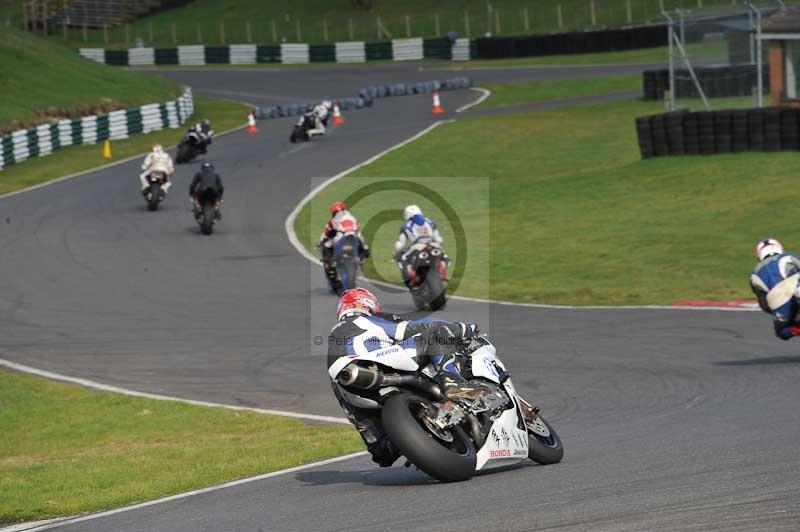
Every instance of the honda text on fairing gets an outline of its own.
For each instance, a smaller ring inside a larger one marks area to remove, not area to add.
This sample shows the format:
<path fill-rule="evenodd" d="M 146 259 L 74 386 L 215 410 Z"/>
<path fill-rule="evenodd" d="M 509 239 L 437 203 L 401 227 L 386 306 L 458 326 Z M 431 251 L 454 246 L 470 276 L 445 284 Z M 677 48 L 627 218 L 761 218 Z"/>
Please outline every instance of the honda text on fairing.
<path fill-rule="evenodd" d="M 416 467 L 442 482 L 466 481 L 478 471 L 506 466 L 529 459 L 541 464 L 559 463 L 563 456 L 563 448 L 560 438 L 550 424 L 532 407 L 518 396 L 504 364 L 497 358 L 495 346 L 485 337 L 475 337 L 460 345 L 450 363 L 460 364 L 465 383 L 456 389 L 445 392 L 435 379 L 435 370 L 431 364 L 419 368 L 414 356 L 397 344 L 365 353 L 339 357 L 329 368 L 329 376 L 357 402 L 360 408 L 372 408 L 381 411 L 382 426 L 394 446 Z"/>

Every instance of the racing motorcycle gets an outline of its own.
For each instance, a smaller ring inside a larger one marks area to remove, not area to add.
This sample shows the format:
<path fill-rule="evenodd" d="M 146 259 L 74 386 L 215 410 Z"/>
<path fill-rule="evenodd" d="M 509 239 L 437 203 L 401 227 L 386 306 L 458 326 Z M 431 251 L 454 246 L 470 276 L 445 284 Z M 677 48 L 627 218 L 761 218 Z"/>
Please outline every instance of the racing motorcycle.
<path fill-rule="evenodd" d="M 213 231 L 213 225 L 221 217 L 219 213 L 219 200 L 217 192 L 213 189 L 208 188 L 200 192 L 195 199 L 193 213 L 198 224 L 200 225 L 201 233 L 205 235 L 210 235 Z"/>
<path fill-rule="evenodd" d="M 397 346 L 374 350 L 364 355 L 349 355 L 338 359 L 329 368 L 329 376 L 357 400 L 360 407 L 380 409 L 383 427 L 391 441 L 408 460 L 407 466 L 411 464 L 441 482 L 467 481 L 478 471 L 511 465 L 529 459 L 541 464 L 553 464 L 561 461 L 564 452 L 561 440 L 553 428 L 539 413 L 539 409 L 531 406 L 518 396 L 503 363 L 496 357 L 496 347 L 483 335 L 461 345 L 455 356 L 466 382 L 446 395 L 434 379 L 435 371 L 430 364 L 421 368 L 407 350 Z"/>
<path fill-rule="evenodd" d="M 342 236 L 334 245 L 334 256 L 333 265 L 336 270 L 336 279 L 332 281 L 326 277 L 331 291 L 339 296 L 344 290 L 356 287 L 357 272 L 361 261 L 361 247 L 359 238 L 354 234 Z"/>
<path fill-rule="evenodd" d="M 315 128 L 315 121 L 313 115 L 308 112 L 300 117 L 298 121 L 295 125 L 290 136 L 290 141 L 291 143 L 310 141 L 310 136 L 307 131 Z"/>
<path fill-rule="evenodd" d="M 434 311 L 441 309 L 446 305 L 446 289 L 445 285 L 446 273 L 446 264 L 444 260 L 444 253 L 439 244 L 435 242 L 424 243 L 420 242 L 413 245 L 403 256 L 402 265 L 406 270 L 407 284 L 416 308 L 420 310 L 427 308 Z"/>
<path fill-rule="evenodd" d="M 203 142 L 198 133 L 194 130 L 190 130 L 185 135 L 177 148 L 176 161 L 179 164 L 187 163 L 196 157 L 201 153 Z"/>
<path fill-rule="evenodd" d="M 166 173 L 162 171 L 154 170 L 146 177 L 149 184 L 149 188 L 145 190 L 144 195 L 147 202 L 147 208 L 151 211 L 155 211 L 158 209 L 159 203 L 165 199 L 166 194 L 162 187 L 166 183 L 167 179 Z"/>

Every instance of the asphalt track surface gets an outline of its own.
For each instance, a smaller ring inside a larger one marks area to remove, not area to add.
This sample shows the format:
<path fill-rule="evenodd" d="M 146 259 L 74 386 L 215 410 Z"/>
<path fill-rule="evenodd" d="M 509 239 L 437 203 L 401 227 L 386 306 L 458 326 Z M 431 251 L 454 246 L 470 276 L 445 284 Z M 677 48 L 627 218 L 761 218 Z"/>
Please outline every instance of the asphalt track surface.
<path fill-rule="evenodd" d="M 767 317 L 751 312 L 672 310 L 593 310 L 528 308 L 452 300 L 443 316 L 478 321 L 495 340 L 520 392 L 540 406 L 564 439 L 566 454 L 563 463 L 544 467 L 531 464 L 480 476 L 459 485 L 438 485 L 419 472 L 402 468 L 380 469 L 362 458 L 65 526 L 61 530 L 133 531 L 492 530 L 626 531 L 631 530 L 798 530 L 800 526 L 800 463 L 797 455 L 800 432 L 800 360 L 795 343 L 773 339 Z M 147 392 L 233 404 L 333 415 L 340 414 L 328 386 L 324 359 L 313 353 L 313 336 L 328 333 L 310 328 L 321 311 L 332 318 L 336 300 L 324 292 L 320 269 L 299 255 L 286 239 L 283 220 L 311 187 L 311 178 L 331 176 L 415 134 L 433 122 L 428 96 L 379 100 L 372 109 L 348 113 L 346 124 L 318 142 L 294 146 L 287 141 L 291 120 L 263 121 L 259 136 L 239 131 L 216 140 L 208 155 L 226 179 L 224 217 L 213 236 L 201 237 L 191 217 L 186 189 L 195 165 L 179 167 L 172 192 L 158 213 L 148 213 L 138 192 L 137 161 L 0 200 L 0 333 L 3 358 L 39 368 Z M 269 71 L 171 72 L 166 75 L 189 83 L 199 92 L 268 104 L 325 95 L 341 96 L 372 82 L 445 77 L 406 66 L 375 68 Z M 478 71 L 480 78 L 503 80 L 605 74 L 601 69 L 546 69 Z M 472 91 L 445 94 L 444 106 L 452 110 L 477 97 Z M 409 296 L 402 293 L 383 302 L 391 311 L 410 311 Z"/>

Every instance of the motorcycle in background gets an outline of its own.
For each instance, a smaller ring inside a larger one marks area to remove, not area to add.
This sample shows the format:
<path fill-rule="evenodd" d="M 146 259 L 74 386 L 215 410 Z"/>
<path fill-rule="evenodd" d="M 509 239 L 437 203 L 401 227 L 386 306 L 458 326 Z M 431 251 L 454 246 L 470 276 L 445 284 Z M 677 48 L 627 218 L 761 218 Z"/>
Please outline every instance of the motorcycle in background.
<path fill-rule="evenodd" d="M 428 308 L 434 311 L 444 308 L 446 304 L 446 264 L 444 260 L 444 253 L 440 245 L 435 242 L 421 242 L 411 246 L 409 250 L 405 252 L 401 261 L 408 280 L 407 284 L 416 308 L 420 310 Z"/>
<path fill-rule="evenodd" d="M 181 164 L 189 162 L 200 154 L 203 142 L 198 133 L 194 130 L 190 130 L 184 136 L 177 148 L 176 163 Z"/>
<path fill-rule="evenodd" d="M 311 140 L 308 131 L 315 128 L 315 123 L 313 115 L 306 113 L 300 117 L 298 121 L 295 125 L 290 136 L 290 142 L 294 143 L 299 142 L 305 142 Z"/>

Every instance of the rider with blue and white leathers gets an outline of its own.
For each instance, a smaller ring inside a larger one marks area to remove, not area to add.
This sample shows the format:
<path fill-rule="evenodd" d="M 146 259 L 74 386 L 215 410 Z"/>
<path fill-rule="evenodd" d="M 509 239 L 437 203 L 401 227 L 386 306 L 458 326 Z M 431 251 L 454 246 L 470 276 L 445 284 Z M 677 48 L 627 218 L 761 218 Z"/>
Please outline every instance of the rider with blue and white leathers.
<path fill-rule="evenodd" d="M 314 122 L 314 127 L 306 132 L 310 138 L 315 135 L 323 135 L 325 134 L 328 121 L 333 104 L 331 100 L 325 100 L 317 105 L 305 115 Z"/>
<path fill-rule="evenodd" d="M 338 323 L 332 328 L 328 341 L 328 369 L 335 395 L 349 419 L 357 429 L 376 463 L 383 467 L 389 467 L 400 455 L 382 429 L 380 406 L 377 395 L 373 399 L 369 398 L 370 392 L 364 390 L 350 391 L 335 380 L 340 371 L 352 361 L 351 355 L 362 355 L 382 350 L 389 354 L 393 351 L 403 351 L 421 368 L 432 362 L 437 374 L 437 378 L 444 387 L 446 393 L 449 386 L 455 386 L 464 380 L 453 354 L 459 341 L 468 340 L 478 334 L 477 325 L 470 323 L 454 323 L 432 318 L 407 321 L 393 315 L 381 314 L 380 303 L 372 293 L 362 288 L 353 288 L 342 293 L 337 310 Z"/>
<path fill-rule="evenodd" d="M 755 251 L 758 263 L 750 276 L 750 285 L 757 298 L 759 306 L 763 311 L 773 315 L 775 332 L 777 336 L 785 341 L 800 334 L 800 324 L 796 323 L 800 288 L 798 284 L 800 280 L 800 258 L 793 254 L 784 252 L 783 247 L 779 241 L 772 239 L 766 239 L 758 242 Z"/>
<path fill-rule="evenodd" d="M 424 216 L 419 206 L 415 205 L 408 205 L 404 210 L 403 216 L 405 221 L 400 229 L 397 241 L 395 243 L 395 261 L 403 276 L 404 281 L 408 284 L 409 276 L 404 263 L 408 252 L 415 244 L 433 242 L 441 246 L 443 239 L 434 221 Z M 450 260 L 444 253 L 442 277 L 446 281 L 446 266 Z"/>

